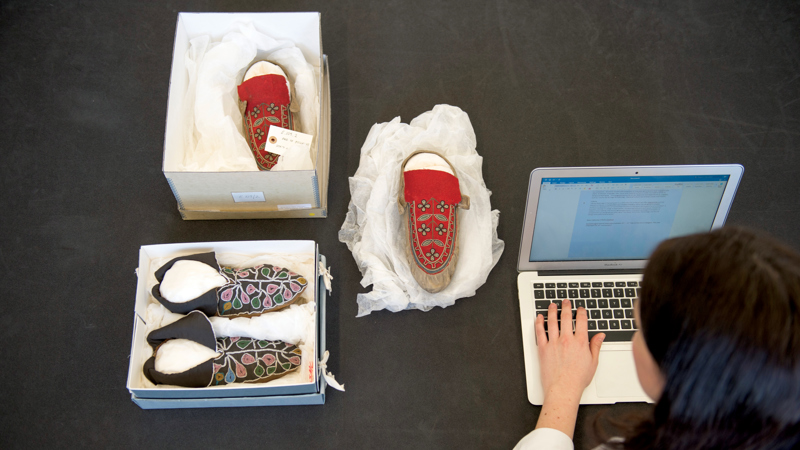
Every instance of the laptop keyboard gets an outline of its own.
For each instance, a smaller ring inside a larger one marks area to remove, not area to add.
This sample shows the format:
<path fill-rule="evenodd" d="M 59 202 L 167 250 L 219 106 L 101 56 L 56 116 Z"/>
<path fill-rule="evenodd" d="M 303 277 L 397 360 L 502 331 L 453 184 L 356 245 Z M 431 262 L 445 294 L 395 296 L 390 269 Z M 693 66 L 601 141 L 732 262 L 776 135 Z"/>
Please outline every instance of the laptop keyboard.
<path fill-rule="evenodd" d="M 562 303 L 563 299 L 570 299 L 572 307 L 572 320 L 574 328 L 577 308 L 584 307 L 588 314 L 588 329 L 589 339 L 601 332 L 606 334 L 605 342 L 620 342 L 631 341 L 637 326 L 633 312 L 633 299 L 639 296 L 640 288 L 638 281 L 591 281 L 552 282 L 534 283 L 534 293 L 535 315 L 543 314 L 547 320 L 547 311 L 550 303 L 556 303 L 558 310 L 558 322 L 560 327 Z M 547 330 L 547 321 L 545 321 L 545 330 Z"/>

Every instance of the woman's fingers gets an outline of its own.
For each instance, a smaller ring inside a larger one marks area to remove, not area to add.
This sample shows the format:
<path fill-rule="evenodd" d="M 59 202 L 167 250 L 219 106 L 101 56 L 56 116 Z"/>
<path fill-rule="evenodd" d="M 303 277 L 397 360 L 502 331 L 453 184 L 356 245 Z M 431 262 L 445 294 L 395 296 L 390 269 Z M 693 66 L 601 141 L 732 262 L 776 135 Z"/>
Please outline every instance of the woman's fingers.
<path fill-rule="evenodd" d="M 537 342 L 545 342 L 552 341 L 562 336 L 573 336 L 571 300 L 564 299 L 562 303 L 561 311 L 558 311 L 556 303 L 551 303 L 548 308 L 547 318 L 540 318 L 538 313 L 535 323 L 535 333 L 537 338 Z M 574 330 L 574 335 L 580 339 L 588 339 L 588 315 L 584 307 L 577 308 Z M 547 333 L 544 329 L 545 319 L 547 322 Z M 560 313 L 561 329 L 559 329 L 558 322 Z"/>
<path fill-rule="evenodd" d="M 606 335 L 603 333 L 599 333 L 593 337 L 590 342 L 590 350 L 592 358 L 592 363 L 595 370 L 599 361 L 599 354 L 603 340 L 604 340 Z"/>
<path fill-rule="evenodd" d="M 587 312 L 584 307 L 579 307 L 576 313 L 575 332 L 575 336 L 580 339 L 588 340 L 588 316 Z"/>
<path fill-rule="evenodd" d="M 562 302 L 561 321 L 562 327 L 561 334 L 564 335 L 565 334 L 572 335 L 573 331 L 572 322 L 571 301 L 565 299 Z"/>
<path fill-rule="evenodd" d="M 537 314 L 535 322 L 535 333 L 537 341 L 537 345 L 543 345 L 547 343 L 547 337 L 544 328 L 544 319 L 543 314 Z"/>
<path fill-rule="evenodd" d="M 559 337 L 558 316 L 558 312 L 556 303 L 551 303 L 548 308 L 548 335 L 550 342 Z"/>

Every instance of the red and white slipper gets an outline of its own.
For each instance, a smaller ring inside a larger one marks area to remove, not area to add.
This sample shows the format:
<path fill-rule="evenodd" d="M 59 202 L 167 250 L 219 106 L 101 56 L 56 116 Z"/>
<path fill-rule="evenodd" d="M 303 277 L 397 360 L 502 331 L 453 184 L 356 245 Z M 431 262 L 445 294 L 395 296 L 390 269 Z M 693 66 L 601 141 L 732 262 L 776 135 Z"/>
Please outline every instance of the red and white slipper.
<path fill-rule="evenodd" d="M 277 65 L 264 61 L 259 61 L 250 66 L 246 72 L 242 83 L 238 87 L 239 100 L 245 105 L 243 113 L 244 127 L 249 145 L 260 170 L 270 170 L 278 161 L 279 155 L 265 150 L 270 126 L 294 130 L 294 123 L 293 116 L 290 110 L 291 98 L 289 82 L 283 70 Z"/>
<path fill-rule="evenodd" d="M 458 245 L 457 208 L 469 209 L 469 197 L 461 194 L 455 169 L 449 161 L 436 152 L 425 150 L 414 151 L 401 164 L 401 185 L 398 197 L 398 204 L 401 214 L 406 213 L 408 225 L 408 241 L 407 250 L 412 274 L 421 287 L 431 293 L 439 292 L 448 286 L 453 275 L 458 257 Z"/>

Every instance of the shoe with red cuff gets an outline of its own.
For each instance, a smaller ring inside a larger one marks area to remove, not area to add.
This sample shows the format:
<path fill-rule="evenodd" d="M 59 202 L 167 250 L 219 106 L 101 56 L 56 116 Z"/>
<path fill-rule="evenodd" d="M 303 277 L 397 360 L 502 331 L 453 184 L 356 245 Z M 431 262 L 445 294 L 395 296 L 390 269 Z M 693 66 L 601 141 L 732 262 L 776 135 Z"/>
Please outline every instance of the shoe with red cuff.
<path fill-rule="evenodd" d="M 237 87 L 240 101 L 244 104 L 243 123 L 248 142 L 260 170 L 270 170 L 278 161 L 279 155 L 265 150 L 270 127 L 274 126 L 285 129 L 294 130 L 293 114 L 290 110 L 291 94 L 288 80 L 282 69 L 277 65 L 264 61 L 255 62 L 246 72 L 242 84 Z"/>
<path fill-rule="evenodd" d="M 401 167 L 401 185 L 398 201 L 400 212 L 405 215 L 408 225 L 408 245 L 406 246 L 412 275 L 422 288 L 431 293 L 439 292 L 448 286 L 455 270 L 458 257 L 458 208 L 469 209 L 469 197 L 461 194 L 455 169 L 448 160 L 436 152 L 424 150 L 414 152 L 405 159 Z"/>

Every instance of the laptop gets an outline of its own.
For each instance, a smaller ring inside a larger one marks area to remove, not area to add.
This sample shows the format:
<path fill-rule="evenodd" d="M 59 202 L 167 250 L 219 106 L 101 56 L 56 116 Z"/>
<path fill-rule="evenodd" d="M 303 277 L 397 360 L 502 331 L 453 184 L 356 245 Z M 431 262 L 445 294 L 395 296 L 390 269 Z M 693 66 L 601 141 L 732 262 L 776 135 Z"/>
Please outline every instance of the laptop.
<path fill-rule="evenodd" d="M 631 350 L 631 339 L 637 328 L 633 315 L 633 300 L 637 297 L 642 270 L 649 255 L 661 241 L 673 237 L 708 231 L 723 226 L 744 170 L 741 165 L 684 165 L 678 166 L 539 168 L 531 172 L 518 263 L 518 284 L 528 399 L 533 405 L 542 405 L 543 397 L 534 325 L 537 313 L 546 311 L 549 303 L 555 301 L 560 306 L 562 300 L 569 297 L 574 307 L 584 306 L 589 314 L 590 336 L 603 331 L 607 336 L 601 349 L 597 372 L 581 398 L 580 404 L 602 404 L 650 401 L 639 385 Z"/>

